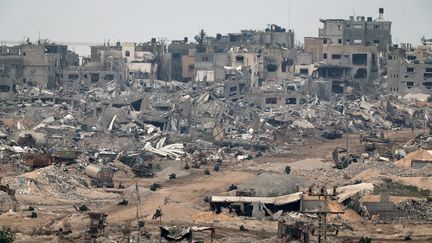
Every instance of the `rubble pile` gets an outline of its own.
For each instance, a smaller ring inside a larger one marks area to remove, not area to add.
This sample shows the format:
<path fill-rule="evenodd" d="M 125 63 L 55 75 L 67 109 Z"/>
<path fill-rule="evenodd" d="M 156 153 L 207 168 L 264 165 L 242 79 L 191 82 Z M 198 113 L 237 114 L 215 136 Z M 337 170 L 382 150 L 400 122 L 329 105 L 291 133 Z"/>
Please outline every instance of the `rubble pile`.
<path fill-rule="evenodd" d="M 406 213 L 406 216 L 403 216 L 402 219 L 414 220 L 418 220 L 431 221 L 432 219 L 432 205 L 430 199 L 424 200 L 416 200 L 412 199 L 414 200 L 408 200 L 395 205 L 395 208 L 402 211 Z"/>

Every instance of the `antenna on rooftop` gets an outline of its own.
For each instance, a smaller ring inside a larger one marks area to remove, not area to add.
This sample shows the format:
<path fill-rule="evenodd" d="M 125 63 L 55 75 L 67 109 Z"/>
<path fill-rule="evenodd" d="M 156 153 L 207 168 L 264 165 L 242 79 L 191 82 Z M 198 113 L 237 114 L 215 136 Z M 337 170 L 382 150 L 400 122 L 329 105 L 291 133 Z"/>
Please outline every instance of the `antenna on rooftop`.
<path fill-rule="evenodd" d="M 291 22 L 290 9 L 290 5 L 289 3 L 288 10 L 288 29 L 291 29 L 291 24 L 290 26 Z"/>

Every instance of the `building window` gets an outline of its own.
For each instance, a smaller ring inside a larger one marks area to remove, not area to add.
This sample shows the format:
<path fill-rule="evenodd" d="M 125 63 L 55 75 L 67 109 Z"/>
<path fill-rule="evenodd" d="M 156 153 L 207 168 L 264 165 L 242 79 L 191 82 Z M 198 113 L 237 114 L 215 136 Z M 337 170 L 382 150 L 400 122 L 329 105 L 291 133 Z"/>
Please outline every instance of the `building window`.
<path fill-rule="evenodd" d="M 338 44 L 342 44 L 342 39 L 338 39 Z"/>
<path fill-rule="evenodd" d="M 432 73 L 432 68 L 426 68 L 425 72 L 430 73 Z"/>
<path fill-rule="evenodd" d="M 79 75 L 77 74 L 69 74 L 68 76 L 68 80 L 77 80 L 79 77 Z"/>
<path fill-rule="evenodd" d="M 375 44 L 379 44 L 380 42 L 380 40 L 374 40 L 373 43 Z"/>
<path fill-rule="evenodd" d="M 380 28 L 380 26 L 378 25 L 374 25 L 374 29 L 377 30 L 381 29 Z"/>
<path fill-rule="evenodd" d="M 366 65 L 367 63 L 367 54 L 353 54 L 352 57 L 352 63 L 355 65 Z"/>
<path fill-rule="evenodd" d="M 126 58 L 127 57 L 130 57 L 130 51 L 127 50 L 125 53 Z"/>
<path fill-rule="evenodd" d="M 9 92 L 11 89 L 9 85 L 0 85 L 0 92 Z"/>
<path fill-rule="evenodd" d="M 358 69 L 354 76 L 355 79 L 362 79 L 367 78 L 367 70 L 365 68 L 362 68 Z"/>
<path fill-rule="evenodd" d="M 275 64 L 267 64 L 266 68 L 267 66 L 267 71 L 270 72 L 276 72 L 277 68 L 277 65 Z"/>
<path fill-rule="evenodd" d="M 179 59 L 181 56 L 181 54 L 179 53 L 174 53 L 172 54 L 173 58 Z"/>
<path fill-rule="evenodd" d="M 266 104 L 277 104 L 277 98 L 266 98 L 265 101 Z"/>
<path fill-rule="evenodd" d="M 423 84 L 427 89 L 431 89 L 432 87 L 432 82 L 424 82 Z"/>
<path fill-rule="evenodd" d="M 99 80 L 99 73 L 92 73 L 91 76 L 91 83 L 97 83 Z"/>
<path fill-rule="evenodd" d="M 392 55 L 388 55 L 388 60 L 392 60 Z"/>
<path fill-rule="evenodd" d="M 332 59 L 341 59 L 341 55 L 339 54 L 332 54 Z"/>
<path fill-rule="evenodd" d="M 239 62 L 243 62 L 244 60 L 244 56 L 236 56 L 236 61 Z"/>
<path fill-rule="evenodd" d="M 413 87 L 414 86 L 414 82 L 412 81 L 407 81 L 406 84 L 408 88 L 409 89 Z"/>
<path fill-rule="evenodd" d="M 408 67 L 406 70 L 407 73 L 414 73 L 415 71 L 416 70 L 412 67 Z"/>
<path fill-rule="evenodd" d="M 202 57 L 202 61 L 208 61 L 208 57 Z"/>
<path fill-rule="evenodd" d="M 297 104 L 297 98 L 287 98 L 286 100 L 286 104 Z"/>
<path fill-rule="evenodd" d="M 325 37 L 323 40 L 323 44 L 327 44 L 327 39 Z"/>
<path fill-rule="evenodd" d="M 299 71 L 300 74 L 304 74 L 307 75 L 308 73 L 308 69 L 306 68 L 301 68 Z"/>
<path fill-rule="evenodd" d="M 106 74 L 108 75 L 105 75 L 104 80 L 107 81 L 112 81 L 114 79 L 114 75 L 110 74 Z"/>
<path fill-rule="evenodd" d="M 327 53 L 324 53 L 323 55 L 323 59 L 327 59 Z"/>

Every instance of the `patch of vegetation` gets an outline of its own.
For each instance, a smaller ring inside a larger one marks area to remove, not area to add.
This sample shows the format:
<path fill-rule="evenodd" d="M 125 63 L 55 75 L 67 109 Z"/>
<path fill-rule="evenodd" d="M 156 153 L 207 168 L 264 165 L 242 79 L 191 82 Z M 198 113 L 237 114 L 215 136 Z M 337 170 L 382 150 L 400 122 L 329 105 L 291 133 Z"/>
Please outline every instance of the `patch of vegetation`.
<path fill-rule="evenodd" d="M 0 230 L 0 243 L 10 243 L 14 241 L 15 239 L 15 235 L 9 227 L 5 226 L 3 226 Z"/>
<path fill-rule="evenodd" d="M 161 165 L 158 163 L 154 165 L 154 170 L 157 171 L 161 171 L 162 169 Z"/>
<path fill-rule="evenodd" d="M 415 186 L 402 184 L 403 183 L 393 181 L 390 179 L 385 179 L 384 181 L 386 182 L 387 188 L 385 189 L 389 195 L 398 196 L 419 197 L 428 197 L 431 195 L 431 191 L 421 189 Z"/>

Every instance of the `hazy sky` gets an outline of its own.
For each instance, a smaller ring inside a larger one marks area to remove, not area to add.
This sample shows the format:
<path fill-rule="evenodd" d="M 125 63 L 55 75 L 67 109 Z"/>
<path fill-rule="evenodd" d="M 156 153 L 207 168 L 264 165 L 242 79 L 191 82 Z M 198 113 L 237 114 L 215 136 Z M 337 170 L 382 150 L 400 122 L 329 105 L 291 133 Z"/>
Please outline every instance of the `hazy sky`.
<path fill-rule="evenodd" d="M 170 40 L 181 39 L 185 36 L 192 38 L 201 28 L 205 29 L 210 36 L 220 33 L 238 32 L 242 29 L 264 29 L 268 23 L 272 23 L 293 28 L 296 33 L 296 40 L 303 40 L 303 36 L 317 36 L 318 28 L 322 26 L 319 18 L 342 18 L 346 19 L 351 15 L 378 17 L 378 8 L 382 6 L 385 10 L 384 19 L 392 21 L 393 43 L 406 42 L 417 44 L 423 35 L 432 39 L 432 0 L 250 0 L 119 0 L 115 1 L 111 0 L 0 0 L 0 41 L 9 40 L 23 40 L 23 36 L 27 36 L 34 40 L 37 39 L 39 30 L 42 39 L 49 39 L 54 41 L 91 42 L 101 42 L 109 38 L 112 44 L 117 41 L 147 41 L 153 37 L 166 37 Z"/>

